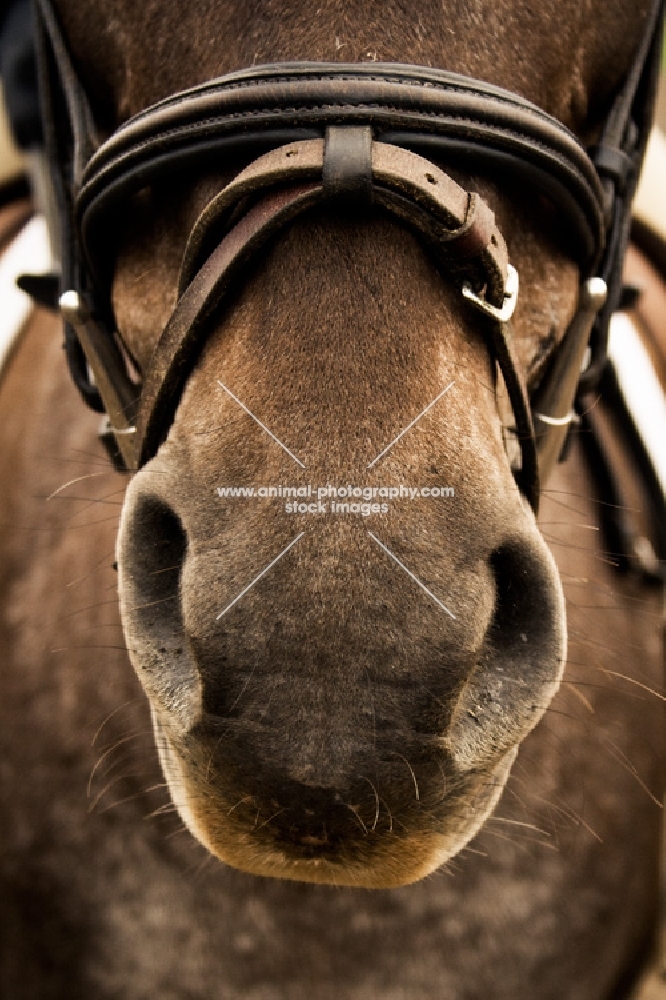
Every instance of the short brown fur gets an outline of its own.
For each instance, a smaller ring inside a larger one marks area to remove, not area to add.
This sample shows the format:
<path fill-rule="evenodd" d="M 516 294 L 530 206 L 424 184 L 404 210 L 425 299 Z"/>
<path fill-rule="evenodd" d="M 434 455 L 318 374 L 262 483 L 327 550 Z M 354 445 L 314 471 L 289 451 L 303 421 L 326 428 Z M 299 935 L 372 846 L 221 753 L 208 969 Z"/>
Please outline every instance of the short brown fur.
<path fill-rule="evenodd" d="M 121 592 L 129 650 L 151 700 L 162 758 L 177 804 L 204 844 L 243 869 L 294 878 L 364 885 L 397 885 L 425 874 L 470 839 L 498 795 L 517 746 L 544 712 L 560 678 L 563 621 L 553 566 L 531 516 L 514 485 L 504 450 L 482 323 L 469 317 L 413 237 L 379 215 L 357 227 L 331 213 L 294 226 L 271 250 L 214 329 L 184 395 L 169 438 L 154 461 L 132 483 L 120 541 Z M 239 995 L 339 995 L 460 996 L 607 997 L 635 959 L 650 925 L 658 817 L 630 769 L 656 787 L 655 751 L 635 734 L 657 732 L 650 708 L 628 709 L 599 736 L 579 721 L 581 712 L 605 713 L 613 692 L 586 689 L 607 666 L 607 610 L 570 615 L 574 672 L 543 726 L 527 739 L 504 821 L 540 827 L 549 811 L 567 824 L 588 822 L 575 793 L 582 774 L 603 799 L 582 845 L 565 836 L 558 853 L 539 845 L 537 863 L 493 842 L 490 822 L 491 858 L 475 860 L 447 890 L 439 880 L 373 897 L 265 883 L 218 870 L 211 880 L 227 902 L 194 893 L 173 915 L 156 917 L 164 942 L 204 921 L 196 936 L 201 968 L 133 949 L 130 917 L 112 937 L 139 963 L 148 992 L 219 988 L 219 969 Z M 239 16 L 230 5 L 184 11 L 107 6 L 91 40 L 89 13 L 81 5 L 62 3 L 63 23 L 106 127 L 170 91 L 249 62 L 277 58 L 377 58 L 432 62 L 517 89 L 587 136 L 592 135 L 641 33 L 636 14 L 618 1 L 600 17 L 580 9 L 478 9 L 364 5 L 354 12 L 268 4 Z M 251 591 L 220 627 L 215 615 L 291 538 L 283 515 L 221 509 L 214 487 L 238 479 L 298 482 L 300 474 L 215 386 L 218 378 L 251 404 L 315 474 L 362 482 L 366 462 L 453 377 L 457 383 L 440 417 L 423 424 L 387 459 L 381 474 L 396 480 L 445 475 L 456 485 L 455 507 L 397 512 L 381 526 L 386 544 L 456 608 L 455 622 L 436 612 L 354 523 L 326 523 Z M 133 209 L 118 254 L 114 298 L 120 328 L 140 360 L 145 360 L 173 303 L 177 270 L 188 228 L 223 176 L 210 176 L 187 191 L 161 190 Z M 574 305 L 577 277 L 553 222 L 537 212 L 536 204 L 484 178 L 473 181 L 493 205 L 524 285 L 515 333 L 527 376 L 544 342 L 561 336 Z M 255 927 L 244 940 L 251 951 L 263 925 L 271 956 L 245 964 L 235 937 L 221 966 L 214 951 L 215 906 L 256 900 Z M 628 610 L 640 595 L 627 586 L 611 612 L 637 653 L 629 675 L 654 684 L 656 644 Z M 288 973 L 283 963 L 304 931 L 298 916 L 292 940 L 283 920 L 300 912 L 300 899 L 324 936 L 325 974 L 312 939 L 302 972 Z M 98 907 L 85 926 L 107 928 L 113 912 L 101 898 L 131 905 L 138 893 L 124 882 L 119 891 L 91 876 L 76 892 Z M 495 595 L 527 574 L 533 591 L 520 597 L 529 652 L 515 652 L 524 624 L 492 630 L 503 603 Z M 119 979 L 104 969 L 104 947 L 93 941 L 71 967 L 108 996 Z M 144 859 L 146 884 L 160 899 L 174 880 L 138 833 L 134 857 Z M 605 595 L 609 577 L 564 551 L 560 562 L 573 587 L 596 574 Z M 615 831 L 640 818 L 641 850 L 629 858 Z M 171 557 L 182 567 L 181 587 L 158 582 Z M 100 830 L 106 873 L 113 871 L 114 839 Z M 580 493 L 581 470 L 566 470 L 563 487 Z M 612 783 L 596 739 L 617 762 Z M 178 544 L 175 518 L 186 532 L 187 555 Z M 372 950 L 372 963 L 357 949 L 361 937 Z M 28 577 L 35 587 L 39 565 L 29 562 Z M 630 893 L 638 922 L 625 918 Z M 57 846 L 52 872 L 63 867 Z"/>

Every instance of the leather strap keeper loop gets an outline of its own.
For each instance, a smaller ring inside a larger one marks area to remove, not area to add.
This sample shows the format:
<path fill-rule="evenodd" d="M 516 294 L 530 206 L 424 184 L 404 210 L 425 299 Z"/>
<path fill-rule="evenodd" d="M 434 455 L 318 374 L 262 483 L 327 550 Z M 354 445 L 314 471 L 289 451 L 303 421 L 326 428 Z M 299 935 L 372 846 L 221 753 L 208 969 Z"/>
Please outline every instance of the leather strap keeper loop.
<path fill-rule="evenodd" d="M 372 204 L 372 130 L 370 126 L 346 127 L 331 126 L 326 129 L 324 149 L 323 174 L 324 195 L 326 199 L 342 199 L 348 204 L 358 207 Z"/>
<path fill-rule="evenodd" d="M 615 184 L 617 193 L 622 194 L 626 190 L 627 184 L 635 171 L 635 164 L 633 159 L 621 149 L 602 144 L 596 147 L 592 154 L 592 159 L 600 175 L 611 179 Z"/>

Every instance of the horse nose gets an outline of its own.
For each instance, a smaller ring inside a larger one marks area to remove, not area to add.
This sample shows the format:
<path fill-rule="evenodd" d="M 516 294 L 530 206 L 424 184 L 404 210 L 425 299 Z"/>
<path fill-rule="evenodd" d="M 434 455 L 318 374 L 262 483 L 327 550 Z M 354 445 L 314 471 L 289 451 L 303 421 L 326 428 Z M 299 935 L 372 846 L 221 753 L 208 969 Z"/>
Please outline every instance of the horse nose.
<path fill-rule="evenodd" d="M 229 617 L 219 626 L 212 606 L 220 599 L 214 593 L 208 608 L 198 606 L 221 578 L 209 579 L 213 539 L 190 547 L 185 526 L 160 491 L 143 488 L 134 490 L 122 521 L 119 545 L 121 605 L 130 651 L 149 698 L 190 725 L 203 713 L 224 718 L 241 715 L 260 728 L 276 720 L 300 720 L 279 750 L 287 779 L 327 788 L 335 750 L 329 755 L 307 751 L 339 725 L 338 747 L 355 745 L 348 727 L 356 725 L 358 741 L 367 721 L 351 699 L 342 697 L 340 685 L 361 691 L 360 675 L 374 691 L 373 724 L 444 735 L 447 750 L 464 770 L 514 747 L 538 721 L 557 687 L 565 657 L 565 619 L 561 589 L 554 562 L 530 516 L 483 557 L 465 587 L 459 584 L 454 616 L 433 605 L 427 615 L 433 592 L 424 593 L 365 538 L 368 551 L 345 552 L 350 596 L 361 575 L 360 592 L 368 601 L 364 610 L 359 600 L 344 621 L 325 603 L 313 608 L 310 594 L 318 592 L 319 565 L 306 562 L 315 552 L 302 555 L 309 572 L 282 576 L 284 603 L 252 605 L 254 590 L 241 605 L 240 629 Z M 195 578 L 197 603 L 183 623 L 190 577 Z M 405 586 L 405 596 L 394 603 L 386 599 L 387 582 Z M 414 689 L 424 688 L 433 696 L 424 700 L 407 689 L 398 691 L 412 671 Z M 368 566 L 388 575 L 372 581 Z M 271 769 L 271 759 L 257 761 L 263 773 Z M 350 757 L 346 765 L 353 774 L 359 763 Z M 343 786 L 349 777 L 339 772 L 334 780 Z M 395 608 L 402 614 L 408 608 L 404 621 L 394 620 Z M 186 560 L 188 564 L 187 586 L 181 587 Z M 361 648 L 363 611 L 368 621 Z M 299 604 L 307 608 L 307 623 L 298 612 Z M 245 759 L 253 753 L 248 742 Z"/>
<path fill-rule="evenodd" d="M 211 519 L 202 526 L 198 504 L 177 491 L 176 472 L 159 456 L 132 480 L 122 518 L 118 547 L 122 614 L 129 653 L 151 704 L 159 753 L 172 796 L 186 824 L 217 856 L 251 872 L 282 875 L 285 865 L 315 864 L 317 856 L 338 867 L 353 854 L 359 865 L 380 870 L 380 857 L 396 860 L 395 885 L 419 876 L 455 852 L 477 830 L 497 800 L 519 743 L 540 719 L 558 685 L 565 655 L 563 600 L 556 569 L 529 509 L 518 499 L 496 520 L 471 510 L 471 526 L 455 540 L 433 519 L 426 534 L 392 528 L 388 518 L 371 532 L 361 523 L 321 523 L 292 545 L 281 521 Z M 418 863 L 406 863 L 418 842 Z M 360 884 L 379 884 L 371 873 Z M 258 538 L 265 552 L 257 559 Z"/>

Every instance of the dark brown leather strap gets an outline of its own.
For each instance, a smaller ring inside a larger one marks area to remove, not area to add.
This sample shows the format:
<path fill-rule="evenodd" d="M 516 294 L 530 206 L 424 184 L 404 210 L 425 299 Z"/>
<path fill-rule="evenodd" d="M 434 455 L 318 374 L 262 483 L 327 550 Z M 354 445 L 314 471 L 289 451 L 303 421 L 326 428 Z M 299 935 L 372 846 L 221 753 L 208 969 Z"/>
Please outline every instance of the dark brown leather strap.
<path fill-rule="evenodd" d="M 507 274 L 508 255 L 505 242 L 495 223 L 493 213 L 478 195 L 469 193 L 429 161 L 406 150 L 380 143 L 372 143 L 371 155 L 373 200 L 416 230 L 437 248 L 440 257 L 451 271 L 470 281 L 477 290 L 488 286 L 487 298 L 495 305 L 502 306 Z M 255 160 L 208 204 L 195 223 L 184 254 L 179 283 L 181 294 L 203 262 L 203 255 L 212 252 L 209 234 L 217 235 L 216 243 L 225 235 L 220 230 L 233 207 L 242 199 L 284 184 L 314 179 L 322 180 L 325 149 L 323 140 L 311 140 L 286 145 Z"/>
<path fill-rule="evenodd" d="M 596 171 L 580 143 L 562 124 L 516 94 L 442 70 L 393 64 L 354 64 L 298 63 L 258 67 L 232 74 L 164 100 L 121 126 L 92 157 L 76 199 L 83 243 L 93 270 L 99 271 L 98 254 L 103 249 L 106 218 L 118 202 L 156 177 L 185 163 L 209 162 L 211 156 L 241 155 L 262 141 L 269 147 L 285 142 L 286 129 L 305 138 L 323 137 L 326 128 L 339 125 L 371 127 L 375 140 L 401 145 L 433 148 L 452 161 L 461 156 L 464 163 L 511 171 L 544 189 L 561 209 L 563 222 L 571 222 L 576 252 L 584 269 L 591 269 L 604 243 L 603 197 Z"/>
<path fill-rule="evenodd" d="M 143 387 L 135 444 L 137 467 L 149 460 L 167 434 L 186 379 L 198 358 L 212 313 L 218 309 L 236 277 L 273 234 L 299 214 L 328 198 L 323 179 L 327 148 L 321 139 L 290 144 L 257 159 L 208 204 L 195 224 L 184 256 L 180 279 L 182 294 L 155 350 Z M 371 144 L 372 201 L 398 217 L 419 233 L 455 280 L 471 282 L 477 290 L 484 289 L 486 301 L 500 308 L 504 300 L 508 263 L 505 241 L 495 224 L 492 212 L 478 195 L 470 195 L 442 171 L 416 154 L 384 144 Z M 520 487 L 536 509 L 538 494 L 538 469 L 528 399 L 505 324 L 489 316 L 486 320 L 493 352 L 506 384 L 516 420 L 516 431 L 522 454 L 522 467 L 516 474 Z M 233 207 L 243 198 L 260 198 L 223 238 L 203 265 L 200 260 L 210 234 L 224 223 Z M 346 185 L 355 195 L 359 189 L 349 169 Z M 363 173 L 367 168 L 360 157 L 356 168 Z M 350 136 L 343 145 L 354 146 L 355 139 Z"/>
<path fill-rule="evenodd" d="M 321 199 L 321 183 L 299 185 L 269 194 L 254 206 L 229 233 L 199 271 L 181 297 L 157 345 L 143 386 L 135 442 L 135 468 L 140 467 L 154 454 L 168 431 L 186 379 L 199 355 L 208 322 L 212 314 L 250 259 L 268 240 L 277 231 L 298 214 Z"/>

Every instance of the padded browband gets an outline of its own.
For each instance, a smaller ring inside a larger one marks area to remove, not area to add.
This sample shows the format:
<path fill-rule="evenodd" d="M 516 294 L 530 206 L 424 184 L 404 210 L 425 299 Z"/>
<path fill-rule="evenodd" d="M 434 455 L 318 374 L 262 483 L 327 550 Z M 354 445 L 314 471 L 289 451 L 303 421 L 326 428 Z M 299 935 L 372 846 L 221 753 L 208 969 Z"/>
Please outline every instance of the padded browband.
<path fill-rule="evenodd" d="M 229 75 L 170 97 L 132 118 L 103 143 L 85 167 L 76 196 L 76 212 L 86 258 L 94 273 L 100 271 L 99 255 L 104 253 L 104 225 L 116 206 L 135 191 L 178 166 L 236 162 L 239 155 L 253 158 L 266 150 L 294 140 L 322 138 L 328 125 L 371 125 L 374 140 L 407 147 L 426 155 L 446 155 L 447 162 L 475 168 L 506 169 L 513 178 L 527 179 L 549 197 L 562 212 L 574 236 L 574 253 L 584 273 L 591 273 L 598 263 L 605 242 L 604 195 L 596 169 L 576 137 L 560 123 L 519 95 L 450 72 L 406 65 L 291 63 L 256 67 Z"/>

